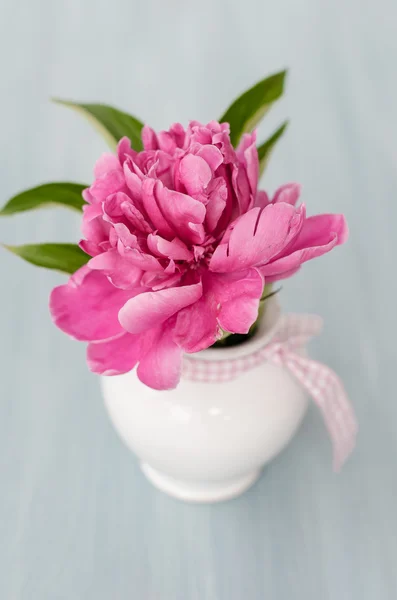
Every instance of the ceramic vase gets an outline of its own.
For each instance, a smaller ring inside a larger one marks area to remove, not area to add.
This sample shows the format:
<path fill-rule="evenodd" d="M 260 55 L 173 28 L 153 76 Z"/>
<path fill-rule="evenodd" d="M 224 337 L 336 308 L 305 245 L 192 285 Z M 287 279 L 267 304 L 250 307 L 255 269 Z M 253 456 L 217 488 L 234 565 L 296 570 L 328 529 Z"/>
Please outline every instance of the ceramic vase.
<path fill-rule="evenodd" d="M 120 376 L 101 378 L 106 408 L 117 432 L 128 447 L 139 459 L 143 473 L 160 490 L 181 500 L 195 502 L 218 502 L 238 496 L 250 487 L 260 476 L 262 468 L 288 444 L 302 421 L 308 405 L 307 393 L 284 367 L 266 362 L 253 366 L 232 379 L 224 381 L 213 375 L 205 381 L 196 381 L 182 374 L 181 382 L 176 389 L 168 391 L 156 391 L 142 384 L 134 371 Z M 211 374 L 222 373 L 223 368 L 242 360 L 246 361 L 271 340 L 281 313 L 276 298 L 271 298 L 268 303 L 265 315 L 255 336 L 240 345 L 222 348 L 211 348 L 185 358 L 194 366 L 201 367 Z"/>

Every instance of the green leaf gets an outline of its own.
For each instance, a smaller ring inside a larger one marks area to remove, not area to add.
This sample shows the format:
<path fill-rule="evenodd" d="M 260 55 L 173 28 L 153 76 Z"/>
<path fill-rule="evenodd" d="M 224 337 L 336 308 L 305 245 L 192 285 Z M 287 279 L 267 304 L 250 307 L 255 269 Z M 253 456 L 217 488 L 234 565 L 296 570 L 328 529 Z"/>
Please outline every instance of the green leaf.
<path fill-rule="evenodd" d="M 53 204 L 65 206 L 81 212 L 85 202 L 82 197 L 82 192 L 88 185 L 64 182 L 60 183 L 51 183 L 42 185 L 25 191 L 11 198 L 7 203 L 0 211 L 0 216 L 6 216 L 26 211 Z"/>
<path fill-rule="evenodd" d="M 253 130 L 258 124 L 272 105 L 283 93 L 286 71 L 283 71 L 264 79 L 248 90 L 235 100 L 220 119 L 220 122 L 229 122 L 231 130 L 231 139 L 233 146 L 237 145 L 242 134 Z"/>
<path fill-rule="evenodd" d="M 141 134 L 143 123 L 129 114 L 107 105 L 101 104 L 88 104 L 76 103 L 59 99 L 54 99 L 54 102 L 64 105 L 73 109 L 85 116 L 104 137 L 113 151 L 116 147 L 118 142 L 122 137 L 127 136 L 131 141 L 132 148 L 138 151 L 143 149 Z"/>
<path fill-rule="evenodd" d="M 67 273 L 73 273 L 89 261 L 90 256 L 86 254 L 76 244 L 60 243 L 45 243 L 45 244 L 13 246 L 7 245 L 3 246 L 16 255 L 37 266 L 56 270 Z"/>
<path fill-rule="evenodd" d="M 262 175 L 265 169 L 270 158 L 272 152 L 277 142 L 281 137 L 285 131 L 287 127 L 289 122 L 285 121 L 273 134 L 270 138 L 257 148 L 258 152 L 259 163 L 259 167 L 260 175 Z"/>

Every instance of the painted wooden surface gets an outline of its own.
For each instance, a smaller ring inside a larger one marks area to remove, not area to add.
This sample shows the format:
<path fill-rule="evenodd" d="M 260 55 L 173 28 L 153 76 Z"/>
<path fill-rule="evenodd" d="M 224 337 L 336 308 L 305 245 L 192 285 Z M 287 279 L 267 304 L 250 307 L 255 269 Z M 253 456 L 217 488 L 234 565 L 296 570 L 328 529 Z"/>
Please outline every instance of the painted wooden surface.
<path fill-rule="evenodd" d="M 397 599 L 397 434 L 397 407 L 395 386 L 397 165 L 396 70 L 397 47 L 395 2 L 391 0 L 301 0 L 226 2 L 210 0 L 191 1 L 71 0 L 67 2 L 2 0 L 0 24 L 1 104 L 1 203 L 18 190 L 48 180 L 90 181 L 93 162 L 106 146 L 74 113 L 48 103 L 49 96 L 108 102 L 132 112 L 159 128 L 194 117 L 204 121 L 220 115 L 230 98 L 267 73 L 289 65 L 288 95 L 273 111 L 259 132 L 265 137 L 288 115 L 291 119 L 290 130 L 274 156 L 263 184 L 271 189 L 288 179 L 302 182 L 309 212 L 345 211 L 352 231 L 349 245 L 310 265 L 283 287 L 282 298 L 286 310 L 321 312 L 327 322 L 324 336 L 313 345 L 313 355 L 334 367 L 342 376 L 356 408 L 361 429 L 357 451 L 340 476 L 332 474 L 330 446 L 318 414 L 313 408 L 291 446 L 267 468 L 260 482 L 241 499 L 215 506 L 188 506 L 159 494 L 145 481 L 130 453 L 120 444 L 104 412 L 96 378 L 86 370 L 83 346 L 68 339 L 51 324 L 46 303 L 51 287 L 63 280 L 62 276 L 34 269 L 2 251 L 0 258 L 0 599 L 5 600 L 372 600 Z M 78 221 L 68 213 L 50 210 L 0 221 L 0 240 L 11 243 L 78 239 Z"/>

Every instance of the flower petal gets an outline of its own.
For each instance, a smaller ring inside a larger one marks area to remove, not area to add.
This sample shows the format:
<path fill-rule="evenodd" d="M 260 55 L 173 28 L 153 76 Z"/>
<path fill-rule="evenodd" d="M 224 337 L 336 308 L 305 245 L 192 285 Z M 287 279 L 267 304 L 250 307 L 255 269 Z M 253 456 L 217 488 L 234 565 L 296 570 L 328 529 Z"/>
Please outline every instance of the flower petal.
<path fill-rule="evenodd" d="M 257 318 L 258 314 L 259 302 L 263 292 L 264 282 L 263 278 L 257 269 L 251 269 L 245 272 L 229 274 L 212 274 L 212 281 L 213 292 L 215 295 L 220 308 L 218 315 L 218 322 L 225 331 L 244 334 L 248 332 L 251 326 Z"/>
<path fill-rule="evenodd" d="M 101 202 L 105 200 L 109 195 L 125 189 L 125 181 L 122 169 L 115 169 L 96 179 L 89 189 L 91 194 L 97 202 Z"/>
<path fill-rule="evenodd" d="M 173 188 L 174 182 L 174 171 L 175 159 L 168 154 L 163 151 L 158 150 L 155 154 L 155 162 L 153 162 L 153 156 L 151 160 L 152 161 L 148 161 L 147 166 L 152 163 L 148 170 L 147 175 L 155 179 L 159 179 L 166 187 Z"/>
<path fill-rule="evenodd" d="M 233 186 L 238 202 L 239 210 L 239 214 L 241 215 L 247 212 L 251 206 L 251 202 L 252 196 L 249 182 L 246 170 L 243 166 L 239 165 L 240 166 L 234 165 L 232 175 L 232 180 Z"/>
<path fill-rule="evenodd" d="M 136 207 L 136 206 L 129 201 L 126 201 L 121 203 L 120 207 L 124 215 L 131 224 L 135 229 L 144 233 L 151 233 L 152 229 L 140 211 Z"/>
<path fill-rule="evenodd" d="M 272 200 L 273 203 L 281 202 L 285 202 L 292 205 L 296 205 L 296 204 L 299 199 L 300 194 L 301 190 L 301 185 L 297 183 L 290 183 L 282 186 L 276 191 Z"/>
<path fill-rule="evenodd" d="M 185 144 L 186 137 L 186 133 L 184 127 L 179 123 L 174 123 L 170 128 L 170 132 L 174 139 L 178 148 L 183 148 Z"/>
<path fill-rule="evenodd" d="M 140 210 L 135 206 L 132 198 L 127 194 L 123 192 L 118 192 L 107 197 L 103 204 L 103 210 L 106 220 L 114 224 L 120 223 L 129 224 L 132 228 L 144 233 L 149 233 L 152 229 L 145 219 Z"/>
<path fill-rule="evenodd" d="M 141 280 L 141 284 L 143 287 L 150 288 L 154 291 L 160 290 L 164 288 L 174 287 L 179 284 L 182 276 L 183 275 L 179 272 L 169 275 L 165 271 L 162 273 L 146 271 Z"/>
<path fill-rule="evenodd" d="M 229 132 L 225 130 L 219 132 L 214 134 L 212 138 L 212 143 L 217 145 L 222 153 L 224 157 L 224 163 L 234 163 L 236 158 L 235 151 L 231 143 L 230 139 Z M 224 125 L 229 125 L 227 124 L 221 124 Z"/>
<path fill-rule="evenodd" d="M 96 204 L 88 204 L 83 207 L 82 234 L 88 241 L 98 244 L 108 240 L 111 226 L 103 218 L 103 212 L 101 203 Z"/>
<path fill-rule="evenodd" d="M 226 206 L 228 191 L 227 186 L 223 178 L 216 178 L 212 180 L 207 189 L 209 195 L 209 199 L 206 208 L 206 216 L 205 220 L 207 231 L 213 233 Z"/>
<path fill-rule="evenodd" d="M 114 245 L 117 245 L 120 252 L 123 253 L 122 250 L 126 248 L 139 248 L 138 240 L 136 235 L 132 234 L 126 225 L 122 223 L 114 224 L 112 231 L 113 232 L 112 241 L 115 242 Z"/>
<path fill-rule="evenodd" d="M 261 190 L 257 192 L 257 193 L 255 201 L 255 207 L 258 207 L 263 208 L 269 204 L 270 200 L 268 195 L 265 190 Z"/>
<path fill-rule="evenodd" d="M 200 281 L 199 283 L 185 286 L 164 289 L 154 292 L 144 292 L 126 302 L 119 312 L 119 320 L 123 328 L 131 333 L 140 333 L 160 325 L 169 318 L 183 308 L 197 301 L 202 296 L 202 285 Z"/>
<path fill-rule="evenodd" d="M 150 254 L 142 252 L 139 248 L 124 248 L 123 254 L 129 261 L 133 265 L 144 271 L 163 272 L 163 267 L 155 257 Z"/>
<path fill-rule="evenodd" d="M 137 156 L 137 152 L 131 148 L 131 140 L 125 136 L 119 140 L 117 147 L 117 152 L 120 165 L 123 166 L 126 160 L 129 158 L 134 160 Z"/>
<path fill-rule="evenodd" d="M 300 231 L 304 218 L 304 206 L 297 209 L 285 203 L 270 204 L 263 209 L 254 208 L 237 219 L 231 232 L 228 244 L 220 244 L 214 253 L 210 262 L 210 270 L 217 272 L 226 272 L 237 271 L 269 262 L 271 258 L 280 253 Z"/>
<path fill-rule="evenodd" d="M 209 183 L 212 177 L 212 172 L 207 162 L 199 156 L 196 156 L 192 154 L 188 154 L 181 159 L 179 166 L 179 178 L 189 195 L 194 196 L 203 192 Z"/>
<path fill-rule="evenodd" d="M 171 241 L 166 240 L 158 235 L 149 234 L 147 241 L 148 247 L 151 252 L 157 256 L 169 258 L 175 260 L 186 260 L 188 261 L 193 259 L 193 254 L 182 241 L 177 238 L 175 238 Z"/>
<path fill-rule="evenodd" d="M 113 286 L 104 274 L 97 271 L 92 271 L 85 265 L 75 273 L 66 284 L 53 289 L 50 299 L 50 311 L 55 324 L 62 330 L 78 340 L 87 341 L 102 340 L 113 337 L 122 332 L 122 328 L 118 320 L 118 313 L 120 309 L 131 296 L 131 291 L 124 291 Z"/>
<path fill-rule="evenodd" d="M 142 129 L 141 136 L 143 144 L 145 150 L 156 150 L 159 148 L 156 134 L 152 128 L 151 128 L 147 125 L 145 125 Z"/>
<path fill-rule="evenodd" d="M 123 374 L 132 370 L 140 358 L 141 338 L 139 335 L 133 335 L 125 332 L 120 335 L 111 339 L 100 342 L 91 342 L 87 348 L 87 362 L 89 367 L 92 372 L 108 376 Z"/>
<path fill-rule="evenodd" d="M 89 261 L 88 265 L 90 269 L 101 271 L 108 277 L 113 285 L 122 289 L 129 289 L 135 287 L 140 281 L 142 274 L 142 270 L 138 267 L 131 263 L 131 261 L 120 255 L 116 249 L 111 250 L 96 256 Z"/>
<path fill-rule="evenodd" d="M 150 349 L 141 359 L 137 369 L 138 378 L 145 384 L 154 389 L 161 390 L 172 389 L 176 387 L 180 380 L 182 364 L 182 350 L 175 343 L 172 338 L 172 329 L 165 327 L 160 329 L 156 336 L 156 339 L 151 340 Z"/>
<path fill-rule="evenodd" d="M 177 146 L 175 140 L 173 136 L 170 132 L 166 131 L 160 131 L 157 136 L 159 148 L 161 150 L 164 152 L 172 155 L 175 151 Z"/>
<path fill-rule="evenodd" d="M 114 225 L 113 234 L 112 238 L 116 236 L 117 242 L 117 250 L 121 256 L 127 258 L 131 265 L 133 265 L 145 271 L 153 271 L 162 272 L 163 268 L 159 261 L 155 257 L 148 253 L 141 250 L 136 236 L 132 234 L 124 224 L 119 223 Z"/>
<path fill-rule="evenodd" d="M 162 236 L 169 239 L 173 239 L 175 236 L 175 232 L 167 221 L 162 212 L 157 199 L 158 197 L 158 189 L 164 189 L 160 181 L 157 181 L 153 179 L 146 178 L 142 183 L 142 197 L 143 205 L 150 221 Z M 161 208 L 163 208 L 162 203 Z"/>
<path fill-rule="evenodd" d="M 217 147 L 212 145 L 206 144 L 207 145 L 202 145 L 196 154 L 200 157 L 204 159 L 209 166 L 213 172 L 222 164 L 223 160 L 223 155 Z"/>
<path fill-rule="evenodd" d="M 155 190 L 156 199 L 163 215 L 176 234 L 185 242 L 198 244 L 202 243 L 205 237 L 204 229 L 202 224 L 205 218 L 206 210 L 203 203 L 194 199 L 188 195 L 175 191 L 166 189 L 158 180 Z M 161 230 L 158 227 L 160 235 Z"/>
<path fill-rule="evenodd" d="M 87 188 L 82 191 L 82 196 L 86 203 L 87 202 L 88 204 L 92 204 L 96 202 L 95 198 L 92 195 L 89 188 Z"/>
<path fill-rule="evenodd" d="M 203 296 L 195 303 L 179 311 L 176 321 L 174 332 L 174 340 L 185 352 L 192 353 L 200 351 L 214 344 L 221 335 L 221 330 L 217 320 L 217 312 L 218 312 L 216 299 L 213 294 L 203 294 Z"/>
<path fill-rule="evenodd" d="M 129 194 L 136 205 L 141 209 L 142 201 L 142 179 L 132 170 L 133 164 L 130 160 L 126 160 L 123 170 L 126 184 Z"/>
<path fill-rule="evenodd" d="M 139 209 L 134 204 L 134 200 L 129 195 L 124 192 L 118 192 L 107 197 L 103 204 L 104 219 L 112 224 L 123 223 L 132 226 L 132 228 L 144 233 L 149 233 L 152 229 L 147 222 Z"/>
<path fill-rule="evenodd" d="M 103 251 L 99 245 L 93 242 L 86 240 L 81 240 L 78 245 L 85 253 L 93 257 L 103 252 Z"/>
<path fill-rule="evenodd" d="M 121 170 L 120 162 L 117 156 L 111 153 L 107 152 L 102 154 L 100 158 L 97 161 L 94 168 L 94 174 L 95 178 L 99 178 L 104 175 L 105 175 L 111 171 L 116 170 Z"/>
<path fill-rule="evenodd" d="M 236 151 L 236 154 L 240 161 L 241 165 L 245 168 L 251 191 L 254 198 L 256 196 L 259 173 L 259 165 L 258 152 L 256 146 L 256 131 L 252 133 L 247 133 L 243 135 Z"/>
<path fill-rule="evenodd" d="M 305 220 L 301 231 L 294 244 L 294 250 L 298 250 L 306 247 L 326 244 L 335 234 L 337 237 L 337 244 L 340 245 L 346 242 L 348 238 L 348 226 L 344 215 L 340 214 L 322 214 L 310 217 Z"/>
<path fill-rule="evenodd" d="M 299 268 L 301 264 L 307 261 L 320 256 L 328 252 L 334 247 L 345 242 L 348 236 L 348 230 L 344 215 L 329 215 L 325 214 L 312 217 L 305 220 L 302 230 L 288 250 L 260 269 L 262 274 L 273 281 L 290 276 Z"/>
<path fill-rule="evenodd" d="M 263 290 L 264 280 L 256 268 L 241 272 L 228 274 L 209 273 L 203 274 L 203 296 L 195 303 L 182 310 L 178 313 L 174 330 L 174 341 L 187 352 L 191 353 L 200 351 L 214 344 L 221 334 L 221 329 L 235 333 L 246 333 L 257 318 L 259 303 Z"/>

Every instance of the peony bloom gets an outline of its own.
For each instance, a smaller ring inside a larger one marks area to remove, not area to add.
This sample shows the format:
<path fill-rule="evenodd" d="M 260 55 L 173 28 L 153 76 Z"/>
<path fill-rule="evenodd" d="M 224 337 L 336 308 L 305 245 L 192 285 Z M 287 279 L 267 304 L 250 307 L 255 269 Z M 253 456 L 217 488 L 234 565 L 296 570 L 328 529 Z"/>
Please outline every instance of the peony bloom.
<path fill-rule="evenodd" d="M 92 257 L 86 265 L 72 276 L 67 284 L 53 289 L 50 302 L 51 312 L 58 327 L 78 340 L 89 342 L 87 352 L 88 364 L 93 372 L 108 375 L 125 373 L 138 364 L 137 373 L 142 382 L 156 389 L 174 388 L 179 381 L 182 353 L 199 351 L 212 345 L 222 334 L 222 330 L 234 333 L 246 333 L 256 319 L 264 284 L 287 277 L 297 271 L 303 262 L 323 254 L 347 238 L 347 228 L 342 215 L 322 215 L 306 218 L 304 205 L 296 206 L 299 195 L 299 186 L 292 184 L 281 187 L 270 201 L 265 192 L 257 192 L 259 168 L 255 133 L 244 135 L 237 150 L 231 146 L 228 123 L 211 122 L 204 126 L 194 120 L 186 130 L 178 123 L 158 134 L 146 126 L 142 131 L 143 152 L 132 151 L 128 138 L 119 141 L 117 155 L 104 154 L 95 165 L 95 182 L 83 193 L 87 204 L 84 208 L 81 248 Z"/>

